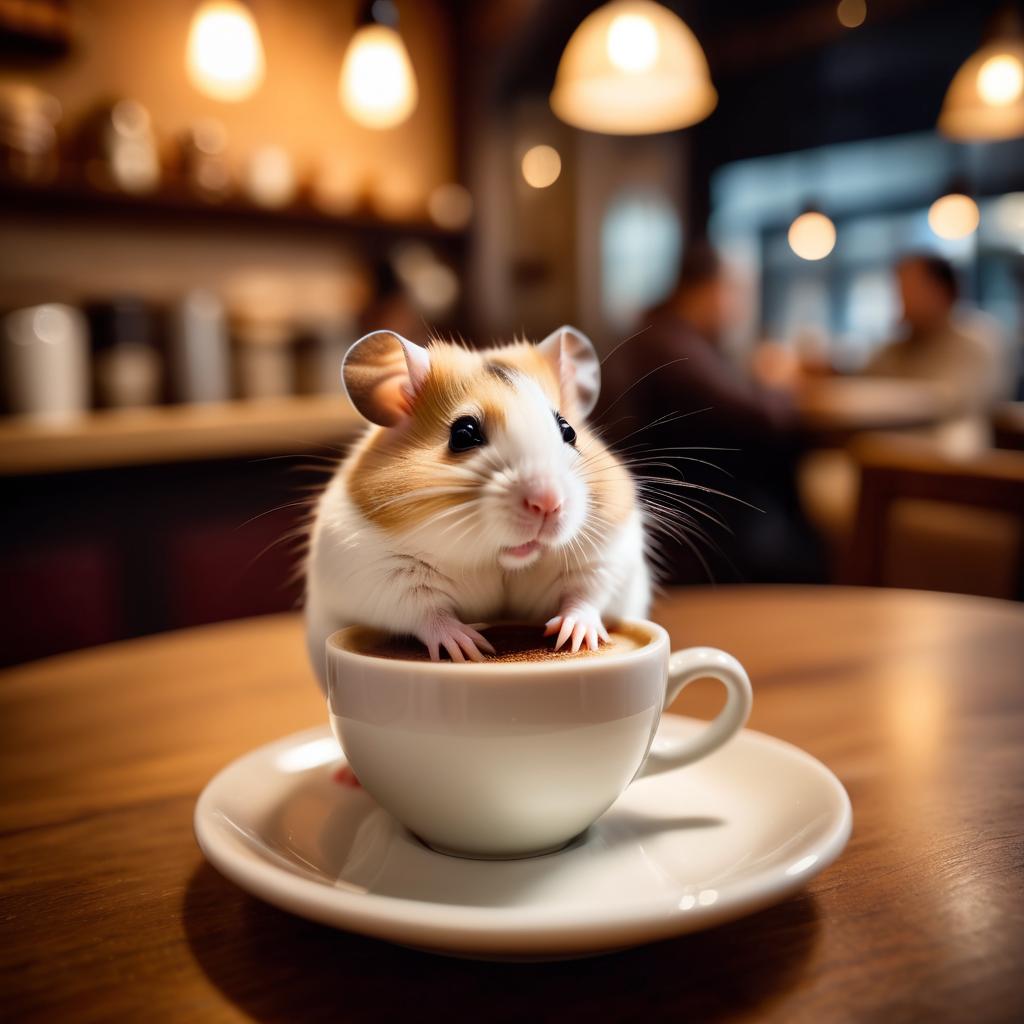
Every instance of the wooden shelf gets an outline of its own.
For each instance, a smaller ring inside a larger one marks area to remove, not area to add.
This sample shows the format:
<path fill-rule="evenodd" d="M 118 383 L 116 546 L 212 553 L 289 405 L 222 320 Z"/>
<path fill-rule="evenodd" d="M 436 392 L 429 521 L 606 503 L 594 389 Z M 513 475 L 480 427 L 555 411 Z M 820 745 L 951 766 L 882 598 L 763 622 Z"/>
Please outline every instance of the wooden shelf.
<path fill-rule="evenodd" d="M 388 221 L 365 214 L 342 216 L 329 214 L 302 200 L 280 209 L 263 208 L 237 197 L 219 203 L 207 202 L 187 192 L 169 187 L 153 193 L 133 194 L 95 189 L 73 181 L 40 186 L 4 179 L 0 181 L 0 210 L 51 216 L 99 217 L 190 226 L 198 224 L 246 229 L 297 231 L 360 238 L 367 241 L 388 242 L 410 237 L 432 240 L 447 247 L 459 245 L 465 233 L 446 230 L 426 221 Z"/>
<path fill-rule="evenodd" d="M 184 405 L 96 412 L 59 424 L 18 417 L 0 418 L 0 476 L 34 475 L 135 465 L 263 455 L 302 454 L 337 446 L 352 439 L 363 423 L 342 395 L 307 396 L 207 405 Z"/>

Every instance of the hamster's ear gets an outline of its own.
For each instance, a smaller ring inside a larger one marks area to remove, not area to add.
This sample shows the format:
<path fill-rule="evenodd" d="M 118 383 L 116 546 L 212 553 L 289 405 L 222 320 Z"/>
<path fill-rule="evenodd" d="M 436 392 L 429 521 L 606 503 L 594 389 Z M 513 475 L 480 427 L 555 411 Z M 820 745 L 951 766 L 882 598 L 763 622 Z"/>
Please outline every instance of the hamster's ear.
<path fill-rule="evenodd" d="M 382 330 L 369 333 L 354 343 L 346 355 L 342 367 L 342 381 L 350 400 L 360 414 L 369 421 L 384 426 L 393 426 L 409 415 L 430 369 L 430 358 L 426 349 L 391 331 Z"/>
<path fill-rule="evenodd" d="M 573 410 L 575 414 L 585 417 L 591 412 L 596 404 L 600 389 L 600 362 L 589 338 L 577 329 L 570 326 L 561 326 L 536 346 L 551 364 L 559 381 L 562 407 L 563 411 Z"/>

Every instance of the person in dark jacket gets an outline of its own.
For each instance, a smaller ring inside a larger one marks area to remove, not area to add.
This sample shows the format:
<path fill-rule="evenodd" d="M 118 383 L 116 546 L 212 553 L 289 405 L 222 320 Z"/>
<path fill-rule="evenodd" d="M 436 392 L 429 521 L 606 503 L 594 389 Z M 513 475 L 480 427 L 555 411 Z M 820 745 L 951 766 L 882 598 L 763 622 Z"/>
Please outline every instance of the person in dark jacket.
<path fill-rule="evenodd" d="M 638 333 L 612 353 L 605 363 L 604 390 L 607 396 L 598 420 L 641 477 L 651 507 L 651 520 L 664 529 L 657 540 L 667 578 L 674 582 L 733 582 L 818 579 L 821 572 L 817 544 L 800 511 L 795 484 L 795 462 L 798 452 L 797 417 L 791 388 L 766 386 L 742 371 L 723 349 L 723 338 L 738 302 L 737 285 L 712 249 L 698 242 L 691 246 L 671 296 L 641 319 Z"/>

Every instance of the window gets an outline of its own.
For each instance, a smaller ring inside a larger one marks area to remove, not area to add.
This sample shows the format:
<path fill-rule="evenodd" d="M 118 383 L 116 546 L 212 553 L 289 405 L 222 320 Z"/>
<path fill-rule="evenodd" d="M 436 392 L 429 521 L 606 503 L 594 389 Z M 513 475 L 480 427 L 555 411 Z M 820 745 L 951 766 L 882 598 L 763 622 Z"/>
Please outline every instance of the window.
<path fill-rule="evenodd" d="M 628 328 L 643 310 L 666 297 L 678 274 L 682 251 L 682 227 L 678 211 L 668 199 L 654 192 L 629 191 L 614 199 L 608 206 L 601 227 L 601 266 L 602 300 L 606 317 L 613 326 L 620 329 Z"/>

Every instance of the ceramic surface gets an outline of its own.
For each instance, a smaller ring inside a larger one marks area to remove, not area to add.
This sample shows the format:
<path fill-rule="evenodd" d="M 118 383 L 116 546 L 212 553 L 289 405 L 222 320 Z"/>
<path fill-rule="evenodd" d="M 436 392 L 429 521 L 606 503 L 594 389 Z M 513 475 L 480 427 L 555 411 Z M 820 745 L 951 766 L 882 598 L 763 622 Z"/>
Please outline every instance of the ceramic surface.
<path fill-rule="evenodd" d="M 745 723 L 751 704 L 750 684 L 742 667 L 728 654 L 707 647 L 669 653 L 669 637 L 662 627 L 643 620 L 618 625 L 643 641 L 638 649 L 539 662 L 436 663 L 374 657 L 358 653 L 360 627 L 337 631 L 327 642 L 327 678 L 331 723 L 349 762 L 368 792 L 411 831 L 437 849 L 486 858 L 515 858 L 557 849 L 574 839 L 606 810 L 638 774 L 644 764 L 665 705 L 691 680 L 710 675 L 725 684 L 728 699 L 722 711 L 697 739 L 681 743 L 646 769 L 652 771 L 694 761 L 726 742 Z"/>
<path fill-rule="evenodd" d="M 284 909 L 336 927 L 408 945 L 461 956 L 533 959 L 585 955 L 636 945 L 706 928 L 775 903 L 797 891 L 839 855 L 851 831 L 851 806 L 842 785 L 822 763 L 787 743 L 747 730 L 700 762 L 638 779 L 588 831 L 559 853 L 519 860 L 483 861 L 444 856 L 427 848 L 355 784 L 334 737 L 325 726 L 287 737 L 242 757 L 219 773 L 202 793 L 195 812 L 195 831 L 205 855 L 222 873 L 253 894 Z M 658 730 L 653 755 L 699 736 L 707 724 L 666 714 Z"/>

